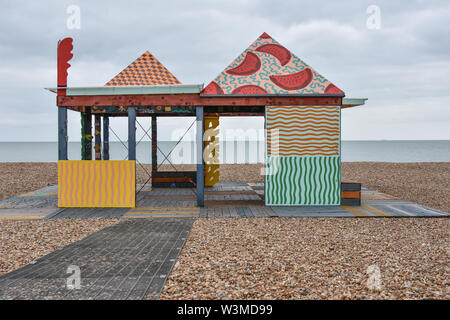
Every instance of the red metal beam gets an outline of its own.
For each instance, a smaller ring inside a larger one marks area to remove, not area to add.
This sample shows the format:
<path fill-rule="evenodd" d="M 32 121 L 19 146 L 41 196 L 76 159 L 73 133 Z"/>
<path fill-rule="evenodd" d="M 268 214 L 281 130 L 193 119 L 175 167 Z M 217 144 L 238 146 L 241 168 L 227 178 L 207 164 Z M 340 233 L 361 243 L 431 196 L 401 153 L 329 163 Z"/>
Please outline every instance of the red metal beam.
<path fill-rule="evenodd" d="M 224 116 L 228 117 L 235 116 L 263 116 L 266 114 L 262 113 L 240 113 L 242 112 L 236 113 L 225 112 L 213 113 L 207 113 L 209 112 L 205 113 L 205 116 L 219 116 L 224 117 Z"/>
<path fill-rule="evenodd" d="M 119 106 L 123 107 L 136 106 L 156 106 L 160 105 L 167 106 L 258 106 L 283 105 L 342 105 L 342 97 L 327 97 L 305 96 L 296 97 L 294 96 L 286 96 L 266 97 L 262 96 L 256 97 L 235 97 L 231 96 L 203 97 L 197 94 L 157 94 L 153 95 L 113 95 L 57 96 L 57 105 L 65 107 L 88 106 Z"/>

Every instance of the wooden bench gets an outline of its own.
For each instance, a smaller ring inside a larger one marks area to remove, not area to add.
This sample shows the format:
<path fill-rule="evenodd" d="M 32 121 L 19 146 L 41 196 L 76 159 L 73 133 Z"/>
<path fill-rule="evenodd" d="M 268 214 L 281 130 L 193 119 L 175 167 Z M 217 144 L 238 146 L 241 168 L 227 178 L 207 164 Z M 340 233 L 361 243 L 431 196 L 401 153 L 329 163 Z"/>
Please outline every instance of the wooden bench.
<path fill-rule="evenodd" d="M 196 183 L 196 171 L 152 171 L 152 187 L 157 188 L 168 188 L 172 187 L 183 188 L 194 188 Z"/>

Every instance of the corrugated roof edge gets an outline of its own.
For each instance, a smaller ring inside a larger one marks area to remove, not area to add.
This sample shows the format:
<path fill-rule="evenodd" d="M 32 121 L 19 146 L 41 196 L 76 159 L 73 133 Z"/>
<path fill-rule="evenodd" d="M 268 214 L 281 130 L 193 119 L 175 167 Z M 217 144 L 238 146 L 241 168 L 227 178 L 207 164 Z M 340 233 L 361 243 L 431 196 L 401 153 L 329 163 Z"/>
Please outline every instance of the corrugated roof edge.
<path fill-rule="evenodd" d="M 69 96 L 92 95 L 126 95 L 153 94 L 181 94 L 200 93 L 203 88 L 204 84 L 175 84 L 173 85 L 164 85 L 158 86 L 154 85 L 144 86 L 112 86 L 90 87 L 71 87 L 49 88 L 44 88 L 56 94 L 58 89 L 66 89 L 66 95 Z"/>

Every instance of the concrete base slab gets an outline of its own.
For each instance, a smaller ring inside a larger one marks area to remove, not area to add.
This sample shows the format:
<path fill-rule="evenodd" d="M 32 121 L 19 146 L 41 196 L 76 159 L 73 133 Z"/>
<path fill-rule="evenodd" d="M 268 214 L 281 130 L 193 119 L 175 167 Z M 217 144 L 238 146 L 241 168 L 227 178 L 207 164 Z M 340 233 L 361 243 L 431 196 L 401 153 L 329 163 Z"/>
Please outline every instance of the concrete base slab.
<path fill-rule="evenodd" d="M 50 214 L 52 214 L 58 210 L 57 208 L 43 208 L 39 209 L 27 208 L 21 209 L 0 209 L 0 220 L 22 220 L 37 219 L 41 219 L 45 217 Z"/>

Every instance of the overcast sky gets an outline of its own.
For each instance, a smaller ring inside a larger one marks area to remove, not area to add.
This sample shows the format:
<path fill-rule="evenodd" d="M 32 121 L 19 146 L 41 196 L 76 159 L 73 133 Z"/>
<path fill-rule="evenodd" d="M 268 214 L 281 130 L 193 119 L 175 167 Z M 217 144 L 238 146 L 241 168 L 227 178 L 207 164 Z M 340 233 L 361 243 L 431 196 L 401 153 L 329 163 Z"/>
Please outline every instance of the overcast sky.
<path fill-rule="evenodd" d="M 256 0 L 154 1 L 19 1 L 2 1 L 0 16 L 0 86 L 1 94 L 0 141 L 55 141 L 57 137 L 57 115 L 54 95 L 42 88 L 56 86 L 56 45 L 58 40 L 67 36 L 74 37 L 74 54 L 69 71 L 69 86 L 98 86 L 104 84 L 145 51 L 150 50 L 184 84 L 208 83 L 262 33 L 266 32 L 346 92 L 347 97 L 365 97 L 369 99 L 364 107 L 342 110 L 343 140 L 416 139 L 450 139 L 450 1 L 342 1 L 260 1 Z M 172 130 L 189 127 L 189 119 L 171 118 L 159 127 L 164 136 L 171 137 Z M 239 121 L 223 119 L 223 127 L 263 128 L 263 119 L 243 119 Z M 78 5 L 81 13 L 80 29 L 68 29 L 67 24 L 69 5 Z M 69 133 L 71 141 L 80 141 L 79 113 L 69 112 Z M 366 10 L 371 4 L 380 8 L 380 29 L 368 29 L 367 20 L 372 16 Z M 121 136 L 126 138 L 126 125 L 124 121 L 112 121 Z"/>

